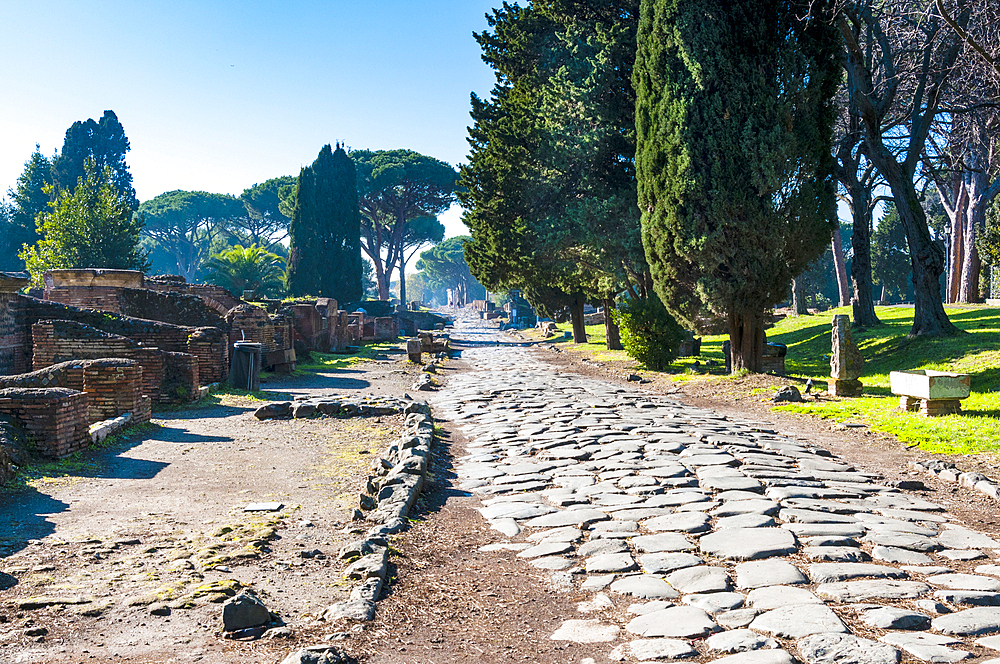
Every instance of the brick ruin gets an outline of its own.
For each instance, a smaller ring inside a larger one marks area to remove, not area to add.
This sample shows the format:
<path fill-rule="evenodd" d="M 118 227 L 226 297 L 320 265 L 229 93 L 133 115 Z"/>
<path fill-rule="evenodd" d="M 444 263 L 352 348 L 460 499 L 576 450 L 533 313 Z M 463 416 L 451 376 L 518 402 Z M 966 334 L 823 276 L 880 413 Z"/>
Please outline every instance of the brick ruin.
<path fill-rule="evenodd" d="M 395 340 L 400 330 L 396 316 L 375 317 L 339 310 L 337 300 L 322 298 L 281 306 L 279 302 L 247 303 L 219 286 L 187 283 L 181 276 L 146 276 L 131 270 L 73 269 L 46 272 L 41 299 L 19 293 L 28 279 L 21 273 L 0 273 L 0 413 L 14 418 L 34 438 L 36 447 L 45 455 L 62 458 L 89 444 L 88 426 L 131 412 L 134 421 L 148 421 L 152 405 L 186 403 L 197 399 L 203 386 L 227 380 L 233 342 L 244 340 L 263 344 L 262 365 L 276 371 L 294 371 L 297 351 L 335 352 L 366 342 Z"/>

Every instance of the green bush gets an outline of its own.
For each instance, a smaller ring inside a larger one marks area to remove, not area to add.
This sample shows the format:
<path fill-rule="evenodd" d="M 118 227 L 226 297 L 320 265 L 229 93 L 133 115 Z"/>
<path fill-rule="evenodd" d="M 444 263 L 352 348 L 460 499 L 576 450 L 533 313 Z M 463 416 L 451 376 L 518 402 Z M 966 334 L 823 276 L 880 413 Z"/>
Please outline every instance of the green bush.
<path fill-rule="evenodd" d="M 647 368 L 656 371 L 664 370 L 677 356 L 680 344 L 685 336 L 684 330 L 667 311 L 656 295 L 643 299 L 634 298 L 626 300 L 613 311 L 613 319 L 620 329 L 621 342 L 629 356 L 644 364 Z"/>

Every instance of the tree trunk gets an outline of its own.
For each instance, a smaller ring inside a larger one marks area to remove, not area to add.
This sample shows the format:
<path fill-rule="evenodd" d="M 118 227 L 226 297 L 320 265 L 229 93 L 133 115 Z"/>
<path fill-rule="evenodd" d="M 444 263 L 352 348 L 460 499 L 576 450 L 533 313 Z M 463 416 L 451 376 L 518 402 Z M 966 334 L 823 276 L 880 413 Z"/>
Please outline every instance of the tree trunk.
<path fill-rule="evenodd" d="M 808 315 L 809 313 L 804 297 L 801 291 L 801 282 L 797 279 L 792 279 L 792 306 L 793 310 L 796 315 Z"/>
<path fill-rule="evenodd" d="M 964 303 L 980 302 L 980 277 L 982 265 L 976 245 L 976 238 L 985 227 L 985 218 L 990 199 L 986 194 L 989 185 L 986 173 L 981 171 L 975 171 L 967 174 L 968 190 L 968 204 L 966 208 L 964 231 L 965 257 L 962 263 L 958 296 L 957 301 Z M 979 163 L 977 159 L 974 163 Z"/>
<path fill-rule="evenodd" d="M 851 300 L 841 235 L 839 227 L 832 233 L 832 249 L 835 272 L 837 279 L 839 299 L 839 306 L 843 307 L 848 305 Z"/>
<path fill-rule="evenodd" d="M 615 308 L 615 301 L 611 298 L 605 298 L 603 301 L 604 315 L 605 319 L 606 345 L 607 350 L 624 350 L 620 338 L 620 331 L 618 325 L 613 321 L 612 312 Z"/>
<path fill-rule="evenodd" d="M 408 307 L 406 297 L 405 272 L 405 266 L 406 262 L 404 257 L 401 254 L 398 269 L 399 269 L 400 289 L 400 305 L 402 305 L 405 311 Z"/>
<path fill-rule="evenodd" d="M 964 185 L 960 183 L 954 209 L 951 213 L 949 221 L 951 243 L 948 249 L 948 258 L 946 286 L 946 301 L 950 303 L 958 301 L 962 267 L 965 262 L 965 244 L 964 221 L 966 217 L 966 205 L 968 200 Z"/>
<path fill-rule="evenodd" d="M 731 362 L 731 372 L 736 373 L 743 369 L 753 373 L 761 373 L 765 332 L 763 316 L 760 312 L 732 309 L 728 314 Z"/>
<path fill-rule="evenodd" d="M 587 343 L 587 337 L 585 329 L 584 314 L 584 310 L 585 300 L 582 295 L 576 295 L 570 307 L 572 321 L 573 335 L 574 343 L 581 344 Z"/>
<path fill-rule="evenodd" d="M 379 296 L 379 300 L 384 301 L 389 300 L 389 289 L 388 280 L 381 261 L 374 261 L 376 281 Z"/>
<path fill-rule="evenodd" d="M 870 190 L 864 187 L 858 187 L 851 191 L 851 201 L 853 220 L 852 246 L 854 255 L 852 260 L 851 275 L 853 289 L 852 302 L 853 321 L 856 326 L 869 327 L 881 324 L 874 307 L 871 259 L 871 237 L 872 231 Z"/>

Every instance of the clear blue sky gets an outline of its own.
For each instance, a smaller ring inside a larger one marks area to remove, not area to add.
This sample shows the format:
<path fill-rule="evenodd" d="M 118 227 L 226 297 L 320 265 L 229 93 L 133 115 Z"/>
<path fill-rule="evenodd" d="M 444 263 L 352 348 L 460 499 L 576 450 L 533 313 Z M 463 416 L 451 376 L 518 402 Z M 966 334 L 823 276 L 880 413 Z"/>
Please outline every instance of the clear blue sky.
<path fill-rule="evenodd" d="M 322 145 L 340 140 L 355 149 L 410 148 L 456 165 L 465 161 L 470 92 L 487 95 L 494 81 L 471 34 L 487 27 L 484 15 L 502 0 L 444 0 L 182 1 L 141 2 L 129 1 L 5 0 L 0 17 L 0 95 L 0 194 L 13 185 L 37 142 L 46 156 L 61 148 L 65 131 L 74 121 L 100 117 L 105 109 L 115 110 L 132 145 L 128 160 L 140 201 L 177 188 L 237 194 L 252 184 L 280 175 L 295 174 L 315 157 Z M 445 216 L 450 236 L 464 231 L 456 210 Z"/>

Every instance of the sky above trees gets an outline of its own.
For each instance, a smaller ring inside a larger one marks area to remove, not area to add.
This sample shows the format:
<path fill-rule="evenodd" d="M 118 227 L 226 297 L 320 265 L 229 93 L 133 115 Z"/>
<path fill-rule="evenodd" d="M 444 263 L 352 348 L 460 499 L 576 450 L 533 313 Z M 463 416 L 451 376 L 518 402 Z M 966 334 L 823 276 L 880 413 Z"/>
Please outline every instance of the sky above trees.
<path fill-rule="evenodd" d="M 294 174 L 314 159 L 318 146 L 340 140 L 353 149 L 411 149 L 456 165 L 466 160 L 470 92 L 487 95 L 494 80 L 471 33 L 486 28 L 485 16 L 497 0 L 382 0 L 370 3 L 342 0 L 283 3 L 225 0 L 139 3 L 111 0 L 80 3 L 67 0 L 15 0 L 5 3 L 0 29 L 0 61 L 4 66 L 4 104 L 0 104 L 0 195 L 13 185 L 38 142 L 46 156 L 61 147 L 66 128 L 81 118 L 99 118 L 106 108 L 115 110 L 132 145 L 128 160 L 140 201 L 177 188 L 239 195 L 247 186 L 281 175 Z M 466 232 L 454 212 L 443 217 L 450 235 Z"/>

